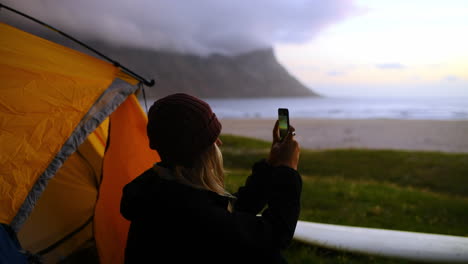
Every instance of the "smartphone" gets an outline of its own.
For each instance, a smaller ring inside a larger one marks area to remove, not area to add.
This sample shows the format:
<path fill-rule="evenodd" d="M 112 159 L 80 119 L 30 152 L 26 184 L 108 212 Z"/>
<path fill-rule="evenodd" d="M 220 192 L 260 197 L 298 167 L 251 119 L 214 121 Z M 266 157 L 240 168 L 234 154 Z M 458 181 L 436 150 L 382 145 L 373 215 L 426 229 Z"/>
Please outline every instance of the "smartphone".
<path fill-rule="evenodd" d="M 289 130 L 289 112 L 287 108 L 278 108 L 278 114 L 279 126 L 279 130 L 280 140 L 283 140 L 286 136 Z"/>

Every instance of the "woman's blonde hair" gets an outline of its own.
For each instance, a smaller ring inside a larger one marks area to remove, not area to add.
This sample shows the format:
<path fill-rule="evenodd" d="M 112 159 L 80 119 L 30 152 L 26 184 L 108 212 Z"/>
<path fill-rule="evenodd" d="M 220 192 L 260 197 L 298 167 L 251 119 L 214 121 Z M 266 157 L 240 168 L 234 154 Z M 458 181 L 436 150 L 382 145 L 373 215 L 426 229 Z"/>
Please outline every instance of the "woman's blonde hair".
<path fill-rule="evenodd" d="M 175 166 L 174 172 L 176 179 L 182 183 L 190 185 L 194 187 L 209 190 L 217 193 L 221 195 L 231 196 L 226 190 L 225 191 L 223 161 L 222 154 L 216 143 L 208 147 L 209 148 L 197 157 L 192 168 L 189 168 L 181 166 Z"/>

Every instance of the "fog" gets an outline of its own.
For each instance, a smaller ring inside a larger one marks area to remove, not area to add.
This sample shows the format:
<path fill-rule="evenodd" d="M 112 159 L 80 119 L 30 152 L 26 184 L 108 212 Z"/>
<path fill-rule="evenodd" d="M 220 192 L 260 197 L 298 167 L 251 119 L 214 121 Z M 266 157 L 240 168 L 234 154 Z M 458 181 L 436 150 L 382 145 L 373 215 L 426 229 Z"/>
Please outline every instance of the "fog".
<path fill-rule="evenodd" d="M 331 24 L 336 23 L 353 14 L 356 10 L 351 0 L 259 0 L 255 1 L 239 0 L 229 0 L 225 1 L 211 0 L 184 1 L 176 0 L 138 0 L 134 1 L 122 0 L 82 0 L 78 1 L 68 0 L 3 0 L 4 4 L 41 20 L 82 40 L 101 41 L 126 46 L 131 46 L 204 55 L 215 53 L 224 54 L 236 54 L 260 48 L 270 47 L 279 43 L 301 43 L 312 39 L 322 30 Z M 4 15 L 8 11 L 4 10 L 0 12 L 0 19 L 11 19 L 12 15 Z M 16 18 L 14 23 L 22 23 L 23 19 Z"/>

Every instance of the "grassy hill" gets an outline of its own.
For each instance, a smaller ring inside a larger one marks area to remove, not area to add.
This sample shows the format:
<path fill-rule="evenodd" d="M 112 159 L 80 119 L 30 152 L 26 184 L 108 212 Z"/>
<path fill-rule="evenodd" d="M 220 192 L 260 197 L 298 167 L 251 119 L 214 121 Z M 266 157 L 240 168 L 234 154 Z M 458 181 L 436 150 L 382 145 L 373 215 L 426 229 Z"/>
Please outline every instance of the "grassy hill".
<path fill-rule="evenodd" d="M 434 152 L 395 151 L 383 150 L 330 150 L 324 151 L 302 150 L 299 170 L 304 180 L 302 200 L 301 220 L 324 223 L 400 230 L 453 235 L 468 237 L 468 172 L 468 154 L 450 154 Z M 221 136 L 223 142 L 222 151 L 227 172 L 226 179 L 228 189 L 233 192 L 243 183 L 250 172 L 250 167 L 256 160 L 267 157 L 271 143 L 252 139 L 228 135 Z M 410 263 L 402 260 L 374 257 L 335 251 L 294 242 L 285 254 L 290 263 Z"/>
<path fill-rule="evenodd" d="M 302 206 L 300 219 L 306 221 L 343 225 L 379 228 L 451 235 L 468 237 L 468 154 L 454 154 L 426 152 L 377 150 L 327 150 L 315 151 L 302 149 L 299 170 L 303 178 Z M 254 161 L 267 157 L 270 146 L 269 142 L 229 135 L 222 135 L 223 144 L 222 148 L 226 172 L 226 183 L 229 191 L 234 192 L 242 185 L 250 172 L 250 168 Z M 290 264 L 302 263 L 347 264 L 384 263 L 388 264 L 415 263 L 408 261 L 341 252 L 308 245 L 298 242 L 294 242 L 284 253 Z M 59 263 L 63 264 L 90 263 L 98 263 L 96 247 L 92 245 Z"/>

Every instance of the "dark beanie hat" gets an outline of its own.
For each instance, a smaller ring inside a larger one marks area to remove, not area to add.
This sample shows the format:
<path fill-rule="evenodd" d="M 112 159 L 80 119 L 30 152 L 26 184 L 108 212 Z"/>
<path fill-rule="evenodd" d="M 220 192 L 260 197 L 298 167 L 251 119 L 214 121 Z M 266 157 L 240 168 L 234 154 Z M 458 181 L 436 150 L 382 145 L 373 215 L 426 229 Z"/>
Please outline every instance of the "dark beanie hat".
<path fill-rule="evenodd" d="M 157 100 L 151 107 L 148 114 L 148 119 L 147 132 L 151 148 L 157 150 L 163 162 L 172 165 L 181 165 L 187 167 L 192 167 L 196 158 L 215 142 L 219 135 L 222 127 L 215 114 L 207 103 L 193 96 L 181 93 L 177 93 Z"/>

